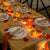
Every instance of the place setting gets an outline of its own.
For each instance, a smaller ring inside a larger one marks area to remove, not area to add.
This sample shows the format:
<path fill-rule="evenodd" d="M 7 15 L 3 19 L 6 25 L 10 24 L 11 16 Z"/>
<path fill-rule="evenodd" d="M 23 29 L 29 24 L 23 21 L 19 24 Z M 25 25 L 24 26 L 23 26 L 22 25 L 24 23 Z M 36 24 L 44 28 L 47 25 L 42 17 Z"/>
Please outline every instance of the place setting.
<path fill-rule="evenodd" d="M 35 23 L 40 26 L 46 27 L 50 26 L 50 24 L 49 20 L 44 17 L 43 18 L 39 18 L 35 19 Z"/>
<path fill-rule="evenodd" d="M 23 13 L 27 13 L 31 11 L 31 9 L 29 9 L 25 6 L 20 6 L 22 7 L 18 7 L 16 10 L 19 12 Z"/>
<path fill-rule="evenodd" d="M 7 32 L 10 32 L 10 36 L 11 35 L 16 37 L 12 37 L 12 39 L 21 39 L 27 36 L 27 32 L 24 28 L 18 27 L 12 27 L 14 28 L 10 28 Z"/>
<path fill-rule="evenodd" d="M 0 21 L 4 21 L 9 19 L 9 15 L 5 13 L 0 13 Z"/>

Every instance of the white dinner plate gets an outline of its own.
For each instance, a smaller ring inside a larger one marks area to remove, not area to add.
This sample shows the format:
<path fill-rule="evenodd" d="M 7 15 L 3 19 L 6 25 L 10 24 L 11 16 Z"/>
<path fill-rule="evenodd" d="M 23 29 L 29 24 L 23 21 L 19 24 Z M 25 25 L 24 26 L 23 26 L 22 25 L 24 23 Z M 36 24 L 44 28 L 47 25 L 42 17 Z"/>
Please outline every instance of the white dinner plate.
<path fill-rule="evenodd" d="M 35 23 L 40 26 L 46 26 L 44 27 L 50 26 L 50 25 L 49 21 L 45 21 L 47 22 L 42 24 L 37 22 L 37 20 L 41 20 L 40 21 L 46 18 L 43 17 L 43 18 L 39 18 L 35 19 Z"/>
<path fill-rule="evenodd" d="M 4 21 L 8 19 L 9 17 L 9 15 L 5 13 L 0 13 L 0 21 Z M 3 16 L 1 15 L 6 15 L 6 18 L 3 17 L 5 16 L 1 17 Z"/>
<path fill-rule="evenodd" d="M 12 37 L 12 39 L 21 39 L 25 37 L 26 35 L 27 37 L 27 32 L 24 28 L 20 28 L 24 30 L 24 32 L 23 32 L 19 35 L 20 34 L 16 34 L 12 35 L 16 37 Z M 10 32 L 11 33 L 21 27 L 12 27 L 14 28 L 10 28 L 7 32 Z"/>
<path fill-rule="evenodd" d="M 20 11 L 21 10 L 24 12 L 22 13 L 27 13 L 31 11 L 32 10 L 25 7 L 18 7 L 16 10 Z"/>

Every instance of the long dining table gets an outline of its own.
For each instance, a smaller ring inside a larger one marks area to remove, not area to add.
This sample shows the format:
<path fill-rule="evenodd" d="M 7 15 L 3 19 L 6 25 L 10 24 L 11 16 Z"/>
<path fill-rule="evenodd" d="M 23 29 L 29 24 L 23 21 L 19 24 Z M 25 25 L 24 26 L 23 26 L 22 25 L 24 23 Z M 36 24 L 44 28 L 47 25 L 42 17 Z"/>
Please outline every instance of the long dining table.
<path fill-rule="evenodd" d="M 11 50 L 35 50 L 35 41 L 33 40 L 27 35 L 26 37 L 30 40 L 27 42 L 26 42 L 22 39 L 9 39 L 8 41 L 9 47 L 10 45 Z M 0 43 L 3 43 L 3 35 L 7 33 L 6 32 L 5 29 L 14 27 L 18 27 L 20 25 L 16 25 L 17 23 L 14 24 L 13 20 L 12 22 L 12 17 L 11 15 L 7 22 L 1 22 L 0 20 Z M 30 14 L 26 13 L 25 14 L 24 12 L 25 16 L 33 17 L 35 19 L 40 17 L 44 17 L 44 16 L 38 13 L 31 9 L 31 13 L 33 14 L 28 13 Z M 18 7 L 25 5 L 21 3 L 18 3 L 18 4 L 14 6 L 14 5 L 9 6 L 13 9 L 14 12 Z M 50 30 L 50 28 L 48 27 L 45 28 L 48 30 L 49 30 Z M 0 13 L 3 13 L 1 10 L 0 8 Z M 30 9 L 27 5 L 26 7 L 29 9 Z M 12 25 L 10 24 L 8 23 L 12 23 Z M 49 35 L 50 33 L 49 31 L 48 31 Z M 2 6 L 1 4 L 0 6 Z M 4 13 L 6 13 L 5 11 Z M 37 26 L 37 28 L 38 28 L 38 27 Z M 47 30 L 45 30 L 45 31 L 46 31 Z"/>

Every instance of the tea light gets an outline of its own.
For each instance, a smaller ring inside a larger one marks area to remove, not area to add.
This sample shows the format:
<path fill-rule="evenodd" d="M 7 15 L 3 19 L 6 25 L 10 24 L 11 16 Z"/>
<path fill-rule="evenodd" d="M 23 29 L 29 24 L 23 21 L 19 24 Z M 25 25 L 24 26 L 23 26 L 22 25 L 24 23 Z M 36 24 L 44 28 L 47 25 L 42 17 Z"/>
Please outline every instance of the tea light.
<path fill-rule="evenodd" d="M 32 29 L 29 29 L 27 26 L 26 29 L 28 32 L 29 33 L 30 33 Z"/>
<path fill-rule="evenodd" d="M 37 37 L 37 33 L 36 30 L 31 30 L 31 32 L 30 32 L 33 37 Z"/>
<path fill-rule="evenodd" d="M 33 22 L 33 18 L 31 17 L 29 18 L 28 19 L 29 22 Z"/>
<path fill-rule="evenodd" d="M 19 14 L 19 17 L 22 17 L 22 14 Z"/>
<path fill-rule="evenodd" d="M 32 25 L 29 25 L 28 28 L 31 29 L 32 29 Z"/>
<path fill-rule="evenodd" d="M 42 38 L 43 34 L 41 33 L 37 35 L 38 38 Z"/>
<path fill-rule="evenodd" d="M 27 22 L 26 26 L 29 26 L 29 23 Z"/>
<path fill-rule="evenodd" d="M 13 11 L 12 9 L 8 9 L 8 13 L 10 12 L 14 12 Z"/>
<path fill-rule="evenodd" d="M 16 11 L 16 16 L 20 18 L 21 16 L 22 18 L 22 14 L 21 14 L 17 12 Z"/>
<path fill-rule="evenodd" d="M 12 20 L 15 22 L 16 20 L 17 22 L 17 18 Z"/>
<path fill-rule="evenodd" d="M 25 26 L 27 23 L 27 21 L 22 21 L 22 22 Z"/>

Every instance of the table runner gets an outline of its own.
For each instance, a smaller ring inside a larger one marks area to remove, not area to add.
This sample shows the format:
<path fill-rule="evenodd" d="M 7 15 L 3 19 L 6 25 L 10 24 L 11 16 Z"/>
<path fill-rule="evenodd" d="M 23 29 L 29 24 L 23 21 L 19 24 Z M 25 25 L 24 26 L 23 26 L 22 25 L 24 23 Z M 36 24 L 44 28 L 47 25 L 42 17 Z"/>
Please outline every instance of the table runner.
<path fill-rule="evenodd" d="M 29 39 L 29 41 L 28 42 L 24 42 L 24 40 L 22 39 L 17 40 L 13 39 L 9 39 L 8 42 L 11 49 L 12 50 L 17 50 L 15 49 L 20 50 L 27 50 L 25 49 L 30 50 L 35 50 L 35 42 L 33 42 L 33 40 L 28 37 Z M 14 24 L 14 22 L 12 26 L 9 26 L 8 23 L 13 22 L 11 20 L 11 16 L 9 20 L 8 18 L 8 22 L 0 22 L 0 30 L 2 35 L 3 35 L 7 32 L 5 31 L 4 30 L 4 29 L 11 28 L 17 26 Z"/>

